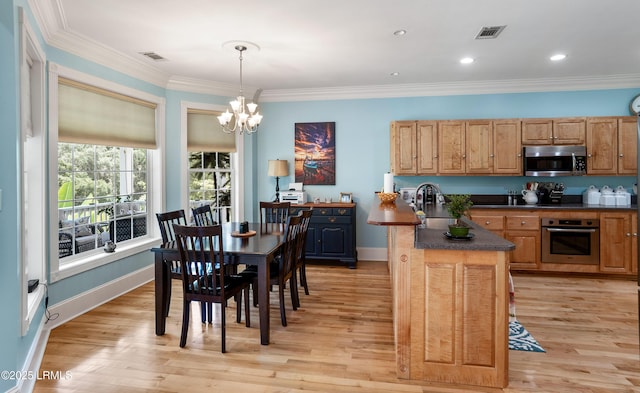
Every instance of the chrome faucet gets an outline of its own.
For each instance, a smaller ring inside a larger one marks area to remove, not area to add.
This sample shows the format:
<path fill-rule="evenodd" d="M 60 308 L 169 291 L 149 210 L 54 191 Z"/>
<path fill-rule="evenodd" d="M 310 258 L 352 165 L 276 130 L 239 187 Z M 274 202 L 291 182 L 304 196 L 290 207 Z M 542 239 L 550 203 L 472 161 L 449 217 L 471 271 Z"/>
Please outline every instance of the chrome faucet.
<path fill-rule="evenodd" d="M 429 182 L 425 182 L 417 186 L 415 194 L 416 196 L 416 202 L 415 200 L 416 209 L 424 211 L 426 201 L 426 188 L 430 187 L 433 192 L 435 192 L 434 199 L 434 203 L 438 205 L 443 205 L 445 202 L 444 196 L 441 190 L 437 184 Z M 421 192 L 422 189 L 425 189 L 425 190 Z"/>

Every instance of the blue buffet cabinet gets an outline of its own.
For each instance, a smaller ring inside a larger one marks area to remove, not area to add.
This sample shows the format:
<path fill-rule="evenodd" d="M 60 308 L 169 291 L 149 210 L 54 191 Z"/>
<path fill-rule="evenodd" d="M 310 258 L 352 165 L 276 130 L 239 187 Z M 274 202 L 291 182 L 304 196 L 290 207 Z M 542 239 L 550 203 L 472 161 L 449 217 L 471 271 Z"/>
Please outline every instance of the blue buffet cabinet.
<path fill-rule="evenodd" d="M 350 268 L 356 268 L 357 259 L 356 240 L 356 203 L 306 203 L 302 204 L 292 205 L 291 213 L 295 215 L 302 209 L 312 209 L 313 213 L 310 222 L 305 245 L 305 255 L 307 259 L 339 260 Z"/>

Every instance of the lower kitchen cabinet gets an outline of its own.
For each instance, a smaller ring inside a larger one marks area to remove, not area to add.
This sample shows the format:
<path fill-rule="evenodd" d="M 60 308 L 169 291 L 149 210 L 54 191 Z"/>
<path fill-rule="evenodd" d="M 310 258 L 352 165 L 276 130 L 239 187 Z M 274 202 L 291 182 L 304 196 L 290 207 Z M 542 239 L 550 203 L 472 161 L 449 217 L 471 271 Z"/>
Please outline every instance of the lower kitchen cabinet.
<path fill-rule="evenodd" d="M 622 212 L 612 213 L 607 212 L 600 214 L 600 272 L 605 273 L 632 273 L 637 267 L 633 255 L 637 253 L 637 234 L 636 223 L 637 213 Z"/>
<path fill-rule="evenodd" d="M 297 214 L 298 210 L 312 208 L 313 213 L 310 222 L 306 240 L 305 256 L 309 259 L 339 260 L 344 263 L 350 268 L 355 268 L 357 261 L 356 238 L 356 203 L 323 203 L 321 204 L 304 204 L 292 206 L 292 214 Z"/>
<path fill-rule="evenodd" d="M 540 268 L 540 220 L 537 214 L 522 214 L 520 215 L 508 215 L 506 218 L 506 225 L 505 238 L 516 245 L 515 249 L 511 252 L 510 265 L 513 270 L 536 270 Z"/>

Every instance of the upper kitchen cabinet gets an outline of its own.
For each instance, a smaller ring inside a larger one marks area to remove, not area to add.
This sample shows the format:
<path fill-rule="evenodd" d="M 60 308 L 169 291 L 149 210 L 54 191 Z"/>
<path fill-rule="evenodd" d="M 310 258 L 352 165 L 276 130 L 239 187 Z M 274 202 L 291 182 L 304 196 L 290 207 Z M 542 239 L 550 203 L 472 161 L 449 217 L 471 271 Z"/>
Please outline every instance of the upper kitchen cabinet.
<path fill-rule="evenodd" d="M 466 145 L 466 173 L 475 174 L 489 174 L 493 173 L 494 148 L 493 137 L 493 122 L 485 120 L 479 120 L 475 121 L 469 121 L 465 123 L 466 131 L 465 141 Z"/>
<path fill-rule="evenodd" d="M 585 118 L 559 118 L 555 119 L 522 119 L 522 145 L 549 145 L 553 144 L 560 145 L 585 145 L 586 123 Z"/>
<path fill-rule="evenodd" d="M 437 173 L 437 122 L 433 121 L 397 121 L 391 123 L 391 172 L 397 175 L 424 175 Z"/>
<path fill-rule="evenodd" d="M 632 116 L 618 118 L 618 174 L 623 175 L 635 175 L 637 172 L 637 153 L 638 124 L 636 117 Z"/>
<path fill-rule="evenodd" d="M 466 122 L 462 121 L 455 121 L 438 121 L 438 173 L 443 174 L 452 175 L 465 174 L 466 170 L 466 153 L 465 138 Z"/>
<path fill-rule="evenodd" d="M 637 173 L 637 124 L 634 117 L 598 117 L 587 119 L 587 136 L 586 140 L 587 154 L 587 170 L 589 175 L 632 175 Z"/>
<path fill-rule="evenodd" d="M 493 120 L 493 173 L 501 175 L 522 175 L 522 166 L 523 162 L 522 157 L 521 120 L 505 119 L 503 120 Z"/>

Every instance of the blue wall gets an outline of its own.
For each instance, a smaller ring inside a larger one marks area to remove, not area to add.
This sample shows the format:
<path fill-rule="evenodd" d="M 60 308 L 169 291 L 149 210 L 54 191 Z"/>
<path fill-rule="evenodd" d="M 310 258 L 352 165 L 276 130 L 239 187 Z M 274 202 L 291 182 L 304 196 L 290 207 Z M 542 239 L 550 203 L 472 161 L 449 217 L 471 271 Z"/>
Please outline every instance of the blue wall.
<path fill-rule="evenodd" d="M 255 207 L 259 200 L 273 199 L 275 180 L 266 175 L 267 160 L 278 158 L 289 160 L 292 170 L 294 158 L 294 123 L 331 121 L 336 122 L 336 184 L 332 186 L 306 186 L 310 198 L 338 197 L 340 192 L 352 192 L 358 205 L 357 247 L 385 248 L 387 243 L 384 228 L 367 225 L 366 218 L 373 199 L 373 192 L 382 188 L 383 174 L 389 171 L 389 124 L 394 120 L 588 116 L 628 115 L 628 103 L 639 89 L 589 91 L 426 97 L 268 103 L 262 103 L 261 110 L 265 117 L 257 135 L 245 136 L 245 219 L 255 219 Z M 3 192 L 0 214 L 0 247 L 3 251 L 3 261 L 0 265 L 0 314 L 0 370 L 19 370 L 36 338 L 33 332 L 42 319 L 42 306 L 27 337 L 20 336 L 20 305 L 12 299 L 19 299 L 19 234 L 17 210 L 20 205 L 17 168 L 19 139 L 18 134 L 19 105 L 18 96 L 18 37 L 17 6 L 26 7 L 26 0 L 0 1 L 0 125 L 3 142 L 0 146 L 0 188 Z M 166 150 L 165 159 L 166 209 L 181 208 L 182 190 L 171 184 L 182 184 L 179 161 L 180 125 L 180 100 L 224 105 L 228 98 L 167 90 L 43 44 L 48 59 L 61 65 L 166 98 Z M 55 304 L 153 263 L 151 253 L 145 252 L 57 282 L 50 286 L 50 304 Z M 521 177 L 450 177 L 429 178 L 439 184 L 446 193 L 466 192 L 487 194 L 504 193 L 504 188 L 520 188 L 526 180 Z M 560 179 L 569 187 L 569 192 L 578 194 L 590 184 L 632 187 L 635 177 L 598 178 L 581 177 Z M 423 177 L 396 177 L 398 187 L 413 186 L 427 179 Z M 6 391 L 15 385 L 13 381 L 0 380 L 0 391 Z M 293 179 L 293 175 L 281 179 L 281 188 L 286 188 Z M 31 26 L 37 31 L 37 26 L 30 15 Z"/>

